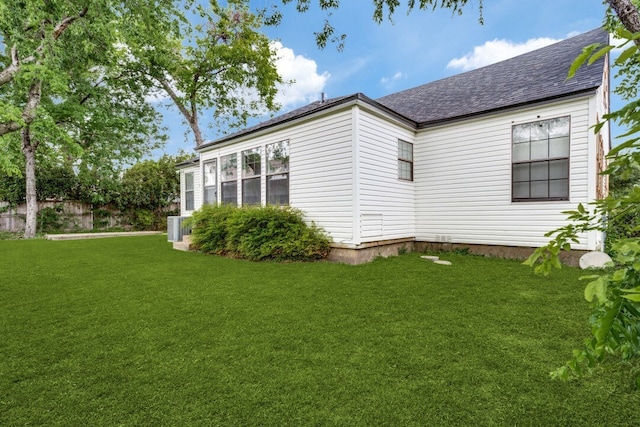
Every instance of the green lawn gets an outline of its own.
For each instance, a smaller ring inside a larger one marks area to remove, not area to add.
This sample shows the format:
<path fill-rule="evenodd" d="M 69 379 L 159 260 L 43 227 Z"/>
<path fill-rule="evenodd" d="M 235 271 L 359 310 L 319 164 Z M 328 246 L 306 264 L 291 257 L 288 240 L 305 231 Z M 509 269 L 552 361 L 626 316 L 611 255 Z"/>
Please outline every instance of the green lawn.
<path fill-rule="evenodd" d="M 548 372 L 562 364 L 586 336 L 589 307 L 582 297 L 583 285 L 576 280 L 583 272 L 568 268 L 550 277 L 539 277 L 518 262 L 452 254 L 443 256 L 454 264 L 440 267 L 412 253 L 359 266 L 320 263 L 262 264 L 173 251 L 165 235 L 72 241 L 0 241 L 0 426 L 47 425 L 58 426 L 323 425 L 441 425 L 640 426 L 640 392 L 635 389 L 628 367 L 610 366 L 591 377 L 567 383 L 550 380 Z"/>

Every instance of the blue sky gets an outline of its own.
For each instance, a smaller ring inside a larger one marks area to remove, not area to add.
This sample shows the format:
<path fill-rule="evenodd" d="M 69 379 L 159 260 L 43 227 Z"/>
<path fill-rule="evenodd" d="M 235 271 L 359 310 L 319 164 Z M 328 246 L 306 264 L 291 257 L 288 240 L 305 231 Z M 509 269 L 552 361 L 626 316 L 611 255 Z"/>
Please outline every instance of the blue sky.
<path fill-rule="evenodd" d="M 408 15 L 406 6 L 399 7 L 391 22 L 386 21 L 379 25 L 372 21 L 373 8 L 371 0 L 342 0 L 339 11 L 334 11 L 330 19 L 338 33 L 347 33 L 344 51 L 340 52 L 331 44 L 323 50 L 317 49 L 313 32 L 321 29 L 327 13 L 315 7 L 303 14 L 296 12 L 293 4 L 282 6 L 281 0 L 251 0 L 254 7 L 269 7 L 276 3 L 285 14 L 281 26 L 265 28 L 265 33 L 271 38 L 278 41 L 279 55 L 278 68 L 285 79 L 296 79 L 296 84 L 285 88 L 279 98 L 283 112 L 299 107 L 320 98 L 322 92 L 331 97 L 361 92 L 372 98 L 376 98 L 498 61 L 601 26 L 606 7 L 598 0 L 484 0 L 484 25 L 479 24 L 478 0 L 471 0 L 460 17 L 449 10 L 424 11 L 414 10 Z M 194 146 L 192 135 L 185 133 L 188 128 L 182 121 L 176 109 L 162 108 L 170 139 L 163 151 L 172 154 L 182 149 L 190 152 Z M 212 129 L 202 129 L 207 140 L 217 139 L 222 134 Z M 612 107 L 616 107 L 617 100 L 612 98 Z"/>

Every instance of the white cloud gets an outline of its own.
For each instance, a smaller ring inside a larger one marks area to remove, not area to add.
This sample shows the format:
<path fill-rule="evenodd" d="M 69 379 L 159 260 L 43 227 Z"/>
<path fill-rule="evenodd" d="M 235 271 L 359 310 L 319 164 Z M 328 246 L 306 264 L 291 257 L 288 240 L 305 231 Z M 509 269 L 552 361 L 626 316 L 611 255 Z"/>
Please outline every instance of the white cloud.
<path fill-rule="evenodd" d="M 631 47 L 633 42 L 629 42 L 628 40 L 619 38 L 614 34 L 610 34 L 610 44 L 616 47 L 611 51 L 612 60 L 619 55 L 625 50 L 630 47 Z"/>
<path fill-rule="evenodd" d="M 396 82 L 402 79 L 406 79 L 407 75 L 403 72 L 397 71 L 393 76 L 389 77 L 383 77 L 380 79 L 380 83 L 387 91 L 393 90 L 394 87 Z"/>
<path fill-rule="evenodd" d="M 406 74 L 402 73 L 403 72 L 398 71 L 391 77 L 382 77 L 380 81 L 380 83 L 384 84 L 388 84 L 392 82 L 406 77 Z"/>
<path fill-rule="evenodd" d="M 319 99 L 326 83 L 330 76 L 329 72 L 318 74 L 316 61 L 300 55 L 296 55 L 292 49 L 285 47 L 279 42 L 273 42 L 278 58 L 275 63 L 279 73 L 285 82 L 292 81 L 293 83 L 278 86 L 279 92 L 275 100 L 285 109 L 305 104 Z"/>
<path fill-rule="evenodd" d="M 464 71 L 472 70 L 478 68 L 504 60 L 561 41 L 558 39 L 544 37 L 527 40 L 525 43 L 517 43 L 506 40 L 502 40 L 494 39 L 474 48 L 472 52 L 468 53 L 462 57 L 453 59 L 447 64 L 447 68 L 460 69 Z"/>
<path fill-rule="evenodd" d="M 276 53 L 275 65 L 284 82 L 292 83 L 278 85 L 278 93 L 276 97 L 276 102 L 281 105 L 283 109 L 290 109 L 319 99 L 326 83 L 331 75 L 327 72 L 318 75 L 316 62 L 301 55 L 296 55 L 292 49 L 284 47 L 280 42 L 273 42 Z M 155 89 L 148 94 L 147 101 L 153 103 L 159 103 L 171 100 L 168 95 L 163 89 Z M 246 89 L 242 96 L 257 99 L 256 90 Z"/>

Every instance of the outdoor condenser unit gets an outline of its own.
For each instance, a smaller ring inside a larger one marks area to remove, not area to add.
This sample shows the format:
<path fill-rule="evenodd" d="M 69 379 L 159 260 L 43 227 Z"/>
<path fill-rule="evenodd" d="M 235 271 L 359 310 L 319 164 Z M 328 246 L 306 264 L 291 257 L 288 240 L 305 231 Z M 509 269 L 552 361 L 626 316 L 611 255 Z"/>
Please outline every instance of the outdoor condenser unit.
<path fill-rule="evenodd" d="M 184 235 L 188 235 L 191 234 L 191 228 L 185 227 L 182 222 L 189 217 L 175 216 L 168 216 L 167 219 L 167 226 L 168 242 L 178 242 L 182 241 Z"/>

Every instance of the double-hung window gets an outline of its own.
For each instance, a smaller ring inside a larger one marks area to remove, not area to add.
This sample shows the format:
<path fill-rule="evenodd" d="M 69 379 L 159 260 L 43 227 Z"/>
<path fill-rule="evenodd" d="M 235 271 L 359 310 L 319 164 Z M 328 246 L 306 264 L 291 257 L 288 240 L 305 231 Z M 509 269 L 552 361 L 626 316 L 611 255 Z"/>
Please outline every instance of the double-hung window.
<path fill-rule="evenodd" d="M 228 204 L 237 205 L 237 177 L 238 179 L 237 170 L 237 153 L 220 157 L 221 173 L 221 203 Z"/>
<path fill-rule="evenodd" d="M 413 144 L 402 140 L 398 140 L 398 179 L 404 180 L 413 181 Z"/>
<path fill-rule="evenodd" d="M 204 162 L 203 166 L 204 200 L 204 204 L 215 204 L 217 201 L 217 190 L 216 167 L 216 160 L 215 159 Z"/>
<path fill-rule="evenodd" d="M 260 147 L 243 151 L 242 152 L 242 205 L 259 205 L 261 202 L 261 152 Z"/>
<path fill-rule="evenodd" d="M 267 198 L 267 203 L 273 205 L 289 205 L 289 141 L 282 141 L 275 143 L 266 146 L 267 166 L 266 186 Z"/>
<path fill-rule="evenodd" d="M 185 210 L 190 211 L 194 210 L 195 201 L 194 198 L 195 193 L 194 190 L 194 172 L 189 172 L 184 174 L 185 182 Z"/>
<path fill-rule="evenodd" d="M 570 143 L 570 116 L 556 118 L 512 126 L 512 201 L 542 201 L 569 200 L 569 165 Z"/>

